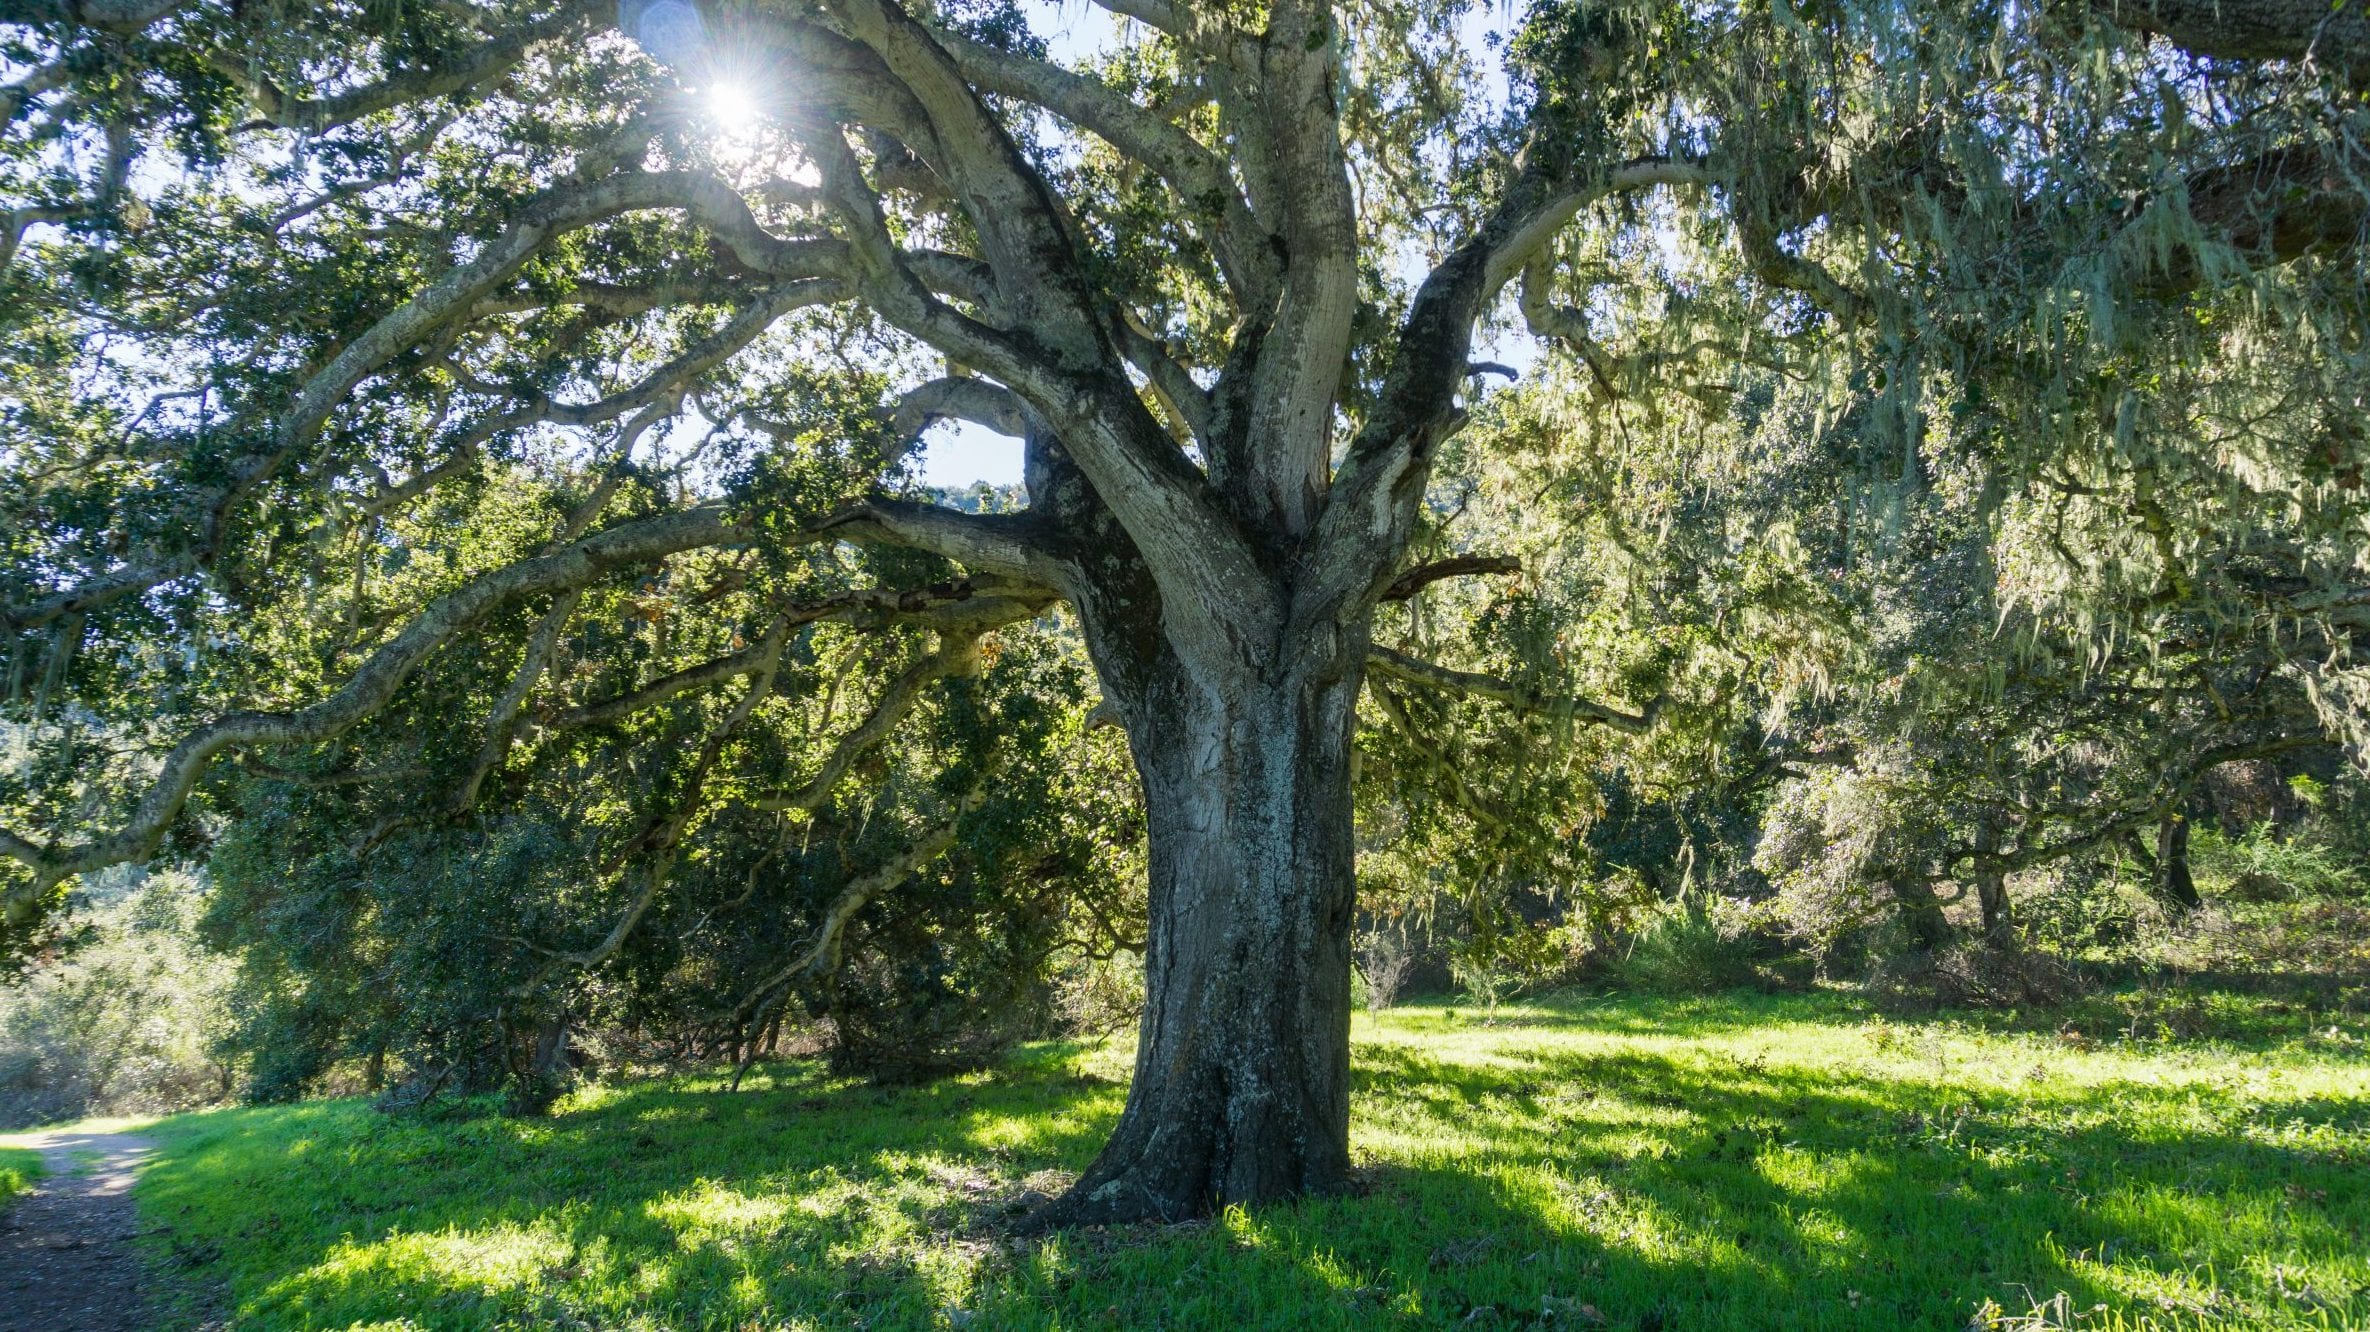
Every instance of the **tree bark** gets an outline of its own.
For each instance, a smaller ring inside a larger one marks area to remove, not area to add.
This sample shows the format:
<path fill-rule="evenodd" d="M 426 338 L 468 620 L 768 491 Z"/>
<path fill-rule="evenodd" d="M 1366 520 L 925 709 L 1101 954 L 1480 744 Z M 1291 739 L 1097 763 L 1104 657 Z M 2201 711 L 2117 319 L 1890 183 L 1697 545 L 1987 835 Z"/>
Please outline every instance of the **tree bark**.
<path fill-rule="evenodd" d="M 2007 890 L 2005 874 L 1996 868 L 1984 868 L 1976 871 L 1975 882 L 1982 918 L 1982 926 L 1986 942 L 1994 947 L 2011 947 L 2015 941 L 2013 912 Z"/>
<path fill-rule="evenodd" d="M 1349 634 L 1331 651 L 1278 670 L 1233 646 L 1180 652 L 1133 598 L 1089 598 L 1082 607 L 1104 688 L 1128 730 L 1146 801 L 1149 848 L 1146 994 L 1132 1084 L 1122 1117 L 1100 1155 L 1068 1194 L 1033 1219 L 1038 1227 L 1194 1218 L 1223 1206 L 1337 1192 L 1348 1185 L 1349 1046 L 1351 929 L 1355 898 L 1350 760 L 1366 635 Z"/>
<path fill-rule="evenodd" d="M 2159 825 L 2156 836 L 2155 862 L 2157 895 L 2167 908 L 2177 916 L 2189 914 L 2203 905 L 2190 868 L 2188 855 L 2189 825 L 2186 815 L 2174 813 L 2166 817 Z"/>
<path fill-rule="evenodd" d="M 1977 854 L 1972 873 L 1981 914 L 1982 929 L 1986 944 L 1994 948 L 2013 947 L 2015 942 L 2014 916 L 2008 892 L 2006 870 L 1998 863 L 1999 829 L 1988 816 L 1978 821 L 1974 845 Z"/>
<path fill-rule="evenodd" d="M 1939 950 L 1949 941 L 1950 927 L 1941 905 L 1927 881 L 1912 874 L 1893 877 L 1890 884 L 1899 918 L 1907 932 L 1913 949 L 1919 954 L 1929 954 Z"/>
<path fill-rule="evenodd" d="M 544 1024 L 536 1036 L 529 1075 L 538 1080 L 551 1079 L 559 1074 L 567 1054 L 571 1016 L 563 1011 Z"/>

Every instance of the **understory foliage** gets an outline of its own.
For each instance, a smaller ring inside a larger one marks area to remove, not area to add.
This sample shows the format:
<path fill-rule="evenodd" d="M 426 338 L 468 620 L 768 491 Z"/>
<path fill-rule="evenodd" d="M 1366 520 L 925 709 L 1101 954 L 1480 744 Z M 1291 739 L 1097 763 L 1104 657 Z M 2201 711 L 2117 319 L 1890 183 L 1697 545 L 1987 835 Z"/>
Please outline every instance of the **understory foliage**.
<path fill-rule="evenodd" d="M 1087 632 L 1085 604 L 1158 602 L 1151 629 L 1226 612 L 1227 579 L 1160 563 L 1167 538 L 1213 532 L 1332 597 L 1314 631 L 1354 676 L 1359 964 L 1370 1004 L 1455 983 L 1486 1002 L 1578 977 L 1681 990 L 1826 973 L 2005 1005 L 2063 996 L 2077 966 L 2356 968 L 2370 857 L 2370 268 L 2370 41 L 2351 5 L 2291 32 L 2183 4 L 1554 0 L 1511 10 L 1463 4 L 1116 5 L 1110 39 L 1056 63 L 1039 8 L 1001 3 L 193 3 L 19 6 L 0 22 L 0 951 L 26 977 L 0 1014 L 0 1081 L 79 1105 L 184 1098 L 197 1047 L 84 1023 L 83 997 L 107 991 L 192 1013 L 234 993 L 219 1059 L 263 1100 L 361 1084 L 402 1100 L 500 1087 L 539 1108 L 585 1067 L 757 1056 L 820 1038 L 840 1070 L 901 1082 L 979 1068 L 1012 1042 L 1126 1008 L 1148 932 L 1147 820 L 1110 666 L 1134 640 Z M 927 432 L 953 420 L 1023 439 L 1024 492 L 933 493 L 914 474 Z M 111 864 L 172 865 L 206 887 L 104 900 L 86 884 Z M 1272 485 L 1242 421 L 1274 418 L 1313 462 Z M 1301 338 L 1339 361 L 1338 384 L 1258 370 Z M 1339 491 L 1380 517 L 1278 519 Z M 1322 177 L 1342 215 L 1316 229 L 1294 191 Z M 1332 590 L 1341 549 L 1389 566 Z M 1307 145 L 1284 132 L 1314 106 L 1333 117 Z"/>
<path fill-rule="evenodd" d="M 93 886 L 96 902 L 26 978 L 0 992 L 0 1127 L 18 1127 L 97 1114 L 155 1114 L 215 1103 L 239 1086 L 240 1051 L 226 1042 L 233 967 L 200 944 L 196 927 L 205 902 L 202 887 L 183 873 L 140 875 L 117 871 Z"/>
<path fill-rule="evenodd" d="M 824 1023 L 836 1066 L 893 1081 L 978 1067 L 1012 1041 L 1053 1030 L 1058 963 L 1103 940 L 1099 921 L 1126 916 L 1136 816 L 1116 745 L 1083 725 L 1076 650 L 1058 632 L 1007 633 L 974 649 L 973 674 L 952 676 L 895 733 L 863 751 L 828 797 L 781 810 L 729 806 L 698 822 L 666 859 L 622 876 L 612 868 L 654 824 L 701 797 L 700 709 L 551 740 L 569 748 L 489 797 L 472 827 L 385 827 L 397 813 L 281 780 L 259 779 L 226 791 L 227 827 L 208 862 L 216 890 L 202 930 L 212 946 L 241 959 L 238 1046 L 255 1052 L 250 1093 L 268 1099 L 304 1093 L 355 1059 L 459 1092 L 519 1082 L 546 1094 L 590 1058 L 628 1063 L 755 1053 Z M 781 666 L 810 702 L 752 714 L 734 741 L 762 754 L 734 778 L 744 792 L 815 785 L 813 740 L 928 657 L 921 643 L 819 635 Z M 389 720 L 425 738 L 443 704 L 424 699 L 432 714 Z M 937 854 L 913 865 L 916 841 Z"/>
<path fill-rule="evenodd" d="M 35 1182 L 43 1172 L 41 1159 L 38 1153 L 29 1150 L 14 1148 L 0 1148 L 0 1208 L 4 1208 L 19 1195 L 31 1191 Z"/>

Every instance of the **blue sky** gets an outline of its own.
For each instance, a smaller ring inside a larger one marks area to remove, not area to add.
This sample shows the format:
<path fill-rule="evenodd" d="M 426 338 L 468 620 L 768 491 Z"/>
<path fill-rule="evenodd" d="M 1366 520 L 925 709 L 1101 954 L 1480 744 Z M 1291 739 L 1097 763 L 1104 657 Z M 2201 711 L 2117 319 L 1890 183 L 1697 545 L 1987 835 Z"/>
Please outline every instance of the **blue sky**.
<path fill-rule="evenodd" d="M 941 422 L 925 434 L 921 476 L 928 485 L 959 489 L 983 480 L 994 486 L 1017 485 L 1022 481 L 1022 449 L 1020 440 L 1003 436 L 968 422 Z"/>

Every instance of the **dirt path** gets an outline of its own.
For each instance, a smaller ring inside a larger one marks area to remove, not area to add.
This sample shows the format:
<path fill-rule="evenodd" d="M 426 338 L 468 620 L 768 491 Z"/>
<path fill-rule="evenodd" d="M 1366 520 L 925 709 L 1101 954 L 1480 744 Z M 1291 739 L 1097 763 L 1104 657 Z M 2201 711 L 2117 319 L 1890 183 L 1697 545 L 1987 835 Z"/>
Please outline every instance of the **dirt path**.
<path fill-rule="evenodd" d="M 33 1194 L 16 1200 L 0 1218 L 0 1328 L 10 1332 L 137 1332 L 148 1327 L 145 1273 L 130 1243 L 137 1222 L 130 1193 L 135 1169 L 155 1146 L 150 1140 L 133 1135 L 54 1132 L 19 1136 L 13 1142 L 42 1152 L 47 1170 Z"/>

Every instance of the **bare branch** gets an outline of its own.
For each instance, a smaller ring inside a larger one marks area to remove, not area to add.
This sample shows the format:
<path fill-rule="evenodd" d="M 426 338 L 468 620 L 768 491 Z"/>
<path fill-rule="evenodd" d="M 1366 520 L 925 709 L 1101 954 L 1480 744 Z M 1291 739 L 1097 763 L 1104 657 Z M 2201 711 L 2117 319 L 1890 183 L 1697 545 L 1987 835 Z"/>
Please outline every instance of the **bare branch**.
<path fill-rule="evenodd" d="M 1862 325 L 1872 316 L 1869 298 L 1846 285 L 1813 258 L 1784 249 L 1773 227 L 1758 220 L 1738 217 L 1736 229 L 1740 247 L 1755 276 L 1768 285 L 1804 295 L 1846 327 Z"/>
<path fill-rule="evenodd" d="M 534 686 L 539 682 L 557 648 L 559 636 L 573 616 L 582 591 L 572 587 L 560 593 L 531 634 L 520 665 L 488 716 L 485 737 L 468 774 L 453 792 L 448 809 L 456 817 L 471 808 L 485 779 L 500 767 L 509 754 L 518 719 Z"/>
<path fill-rule="evenodd" d="M 1368 656 L 1369 669 L 1390 677 L 1436 689 L 1445 689 L 1488 699 L 1529 712 L 1568 717 L 1631 734 L 1642 733 L 1651 728 L 1659 714 L 1663 700 L 1658 696 L 1640 713 L 1633 714 L 1587 700 L 1575 698 L 1551 698 L 1522 688 L 1494 675 L 1451 669 L 1380 646 L 1373 646 Z"/>
<path fill-rule="evenodd" d="M 1419 565 L 1402 572 L 1377 598 L 1383 602 L 1405 601 L 1430 584 L 1444 579 L 1489 574 L 1519 574 L 1523 569 L 1518 557 L 1504 555 L 1463 555 Z"/>
<path fill-rule="evenodd" d="M 1712 184 L 1716 180 L 1701 162 L 1650 155 L 1634 159 L 1597 176 L 1575 180 L 1526 200 L 1523 189 L 1511 189 L 1494 222 L 1502 229 L 1487 242 L 1486 294 L 1494 295 L 1584 209 L 1613 195 L 1661 186 L 1698 187 Z"/>
<path fill-rule="evenodd" d="M 984 380 L 968 377 L 947 377 L 927 382 L 904 393 L 892 411 L 891 426 L 902 438 L 916 437 L 938 418 L 970 421 L 1006 436 L 1023 437 L 1027 429 L 1025 405 L 1007 389 Z"/>
<path fill-rule="evenodd" d="M 827 908 L 808 947 L 787 964 L 766 976 L 730 1014 L 732 1022 L 742 1019 L 776 989 L 809 974 L 819 974 L 835 968 L 838 962 L 840 944 L 848 921 L 875 897 L 901 884 L 952 846 L 962 818 L 983 803 L 983 792 L 975 787 L 941 820 L 904 852 L 849 883 Z"/>
<path fill-rule="evenodd" d="M 922 108 L 945 151 L 937 164 L 963 203 L 1002 292 L 1021 318 L 1031 321 L 1070 321 L 1070 328 L 1055 322 L 1039 323 L 1033 334 L 1050 345 L 1066 341 L 1091 351 L 1091 318 L 1095 303 L 1054 194 L 979 95 L 941 41 L 892 0 L 843 0 L 836 6 L 855 38 L 871 48 Z"/>
<path fill-rule="evenodd" d="M 629 692 L 551 714 L 541 723 L 553 729 L 571 729 L 614 722 L 644 711 L 680 694 L 723 683 L 754 671 L 761 664 L 764 648 L 760 644 L 657 678 Z"/>
<path fill-rule="evenodd" d="M 1141 371 L 1166 411 L 1172 413 L 1178 425 L 1191 438 L 1215 449 L 1222 440 L 1213 425 L 1213 398 L 1171 354 L 1169 348 L 1142 325 L 1131 311 L 1122 310 L 1115 333 L 1122 355 Z"/>
<path fill-rule="evenodd" d="M 936 504 L 881 498 L 850 507 L 825 522 L 821 529 L 842 540 L 879 542 L 932 552 L 970 569 L 1045 587 L 1065 588 L 1070 580 L 1070 567 L 1031 514 L 967 514 Z"/>
<path fill-rule="evenodd" d="M 1369 678 L 1367 691 L 1390 722 L 1413 749 L 1429 763 L 1446 787 L 1455 803 L 1463 808 L 1479 822 L 1494 828 L 1504 828 L 1505 817 L 1479 796 L 1465 779 L 1461 765 L 1451 761 L 1424 729 L 1416 725 L 1395 693 L 1378 680 Z"/>
<path fill-rule="evenodd" d="M 1194 16 L 1188 7 L 1168 0 L 1092 0 L 1100 7 L 1114 14 L 1133 19 L 1172 37 L 1187 38 L 1195 26 Z"/>
<path fill-rule="evenodd" d="M 1279 260 L 1264 228 L 1234 185 L 1223 161 L 1184 131 L 1106 84 L 1051 63 L 991 47 L 952 32 L 934 34 L 977 87 L 1030 102 L 1097 135 L 1126 157 L 1147 167 L 1169 184 L 1187 209 L 1204 220 L 1202 228 L 1239 303 L 1246 309 L 1262 309 L 1271 304 L 1280 275 Z"/>

